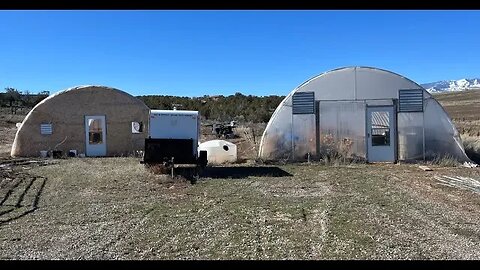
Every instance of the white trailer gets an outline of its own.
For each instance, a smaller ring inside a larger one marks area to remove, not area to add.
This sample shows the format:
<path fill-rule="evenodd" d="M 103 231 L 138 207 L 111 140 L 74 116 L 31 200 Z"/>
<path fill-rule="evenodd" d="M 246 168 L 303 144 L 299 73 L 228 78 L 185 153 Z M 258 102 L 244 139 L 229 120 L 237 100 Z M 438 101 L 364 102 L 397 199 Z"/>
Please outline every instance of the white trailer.
<path fill-rule="evenodd" d="M 192 155 L 197 155 L 197 151 L 200 134 L 200 116 L 198 111 L 176 110 L 151 110 L 150 115 L 149 138 L 156 139 L 193 139 L 192 151 Z"/>
<path fill-rule="evenodd" d="M 168 167 L 173 168 L 174 164 L 194 164 L 203 168 L 207 163 L 207 155 L 206 151 L 202 151 L 198 152 L 198 144 L 200 137 L 200 116 L 198 111 L 176 110 L 150 110 L 148 136 L 145 140 L 145 147 L 143 163 L 148 164 L 155 164 L 162 163 Z"/>

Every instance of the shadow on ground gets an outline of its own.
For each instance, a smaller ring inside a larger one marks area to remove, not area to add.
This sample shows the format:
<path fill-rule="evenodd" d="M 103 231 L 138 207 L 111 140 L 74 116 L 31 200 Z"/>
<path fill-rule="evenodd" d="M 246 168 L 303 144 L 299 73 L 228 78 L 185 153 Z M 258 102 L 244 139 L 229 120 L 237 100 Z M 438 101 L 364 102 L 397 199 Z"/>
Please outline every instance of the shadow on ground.
<path fill-rule="evenodd" d="M 38 209 L 38 203 L 47 179 L 48 178 L 38 177 L 22 174 L 17 174 L 9 172 L 0 171 L 0 174 L 3 178 L 0 184 L 0 225 L 20 218 Z"/>
<path fill-rule="evenodd" d="M 242 178 L 246 178 L 251 176 L 262 177 L 280 177 L 293 176 L 293 175 L 277 167 L 271 166 L 254 167 L 244 166 L 237 166 L 233 167 L 206 167 L 201 174 L 201 177 L 208 178 L 233 178 L 237 179 Z"/>
<path fill-rule="evenodd" d="M 465 151 L 467 155 L 470 159 L 471 160 L 477 164 L 479 164 L 480 166 L 480 153 L 470 150 L 468 150 L 466 149 Z"/>

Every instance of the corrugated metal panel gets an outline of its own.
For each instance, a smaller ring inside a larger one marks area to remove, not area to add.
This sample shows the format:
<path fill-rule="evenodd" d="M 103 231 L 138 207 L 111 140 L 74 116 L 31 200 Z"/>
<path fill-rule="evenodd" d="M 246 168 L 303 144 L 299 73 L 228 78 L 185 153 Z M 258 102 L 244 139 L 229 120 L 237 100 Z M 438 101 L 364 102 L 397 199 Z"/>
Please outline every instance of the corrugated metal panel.
<path fill-rule="evenodd" d="M 314 114 L 315 103 L 314 92 L 298 92 L 293 95 L 292 100 L 292 106 L 293 108 L 292 113 L 295 114 Z"/>
<path fill-rule="evenodd" d="M 423 90 L 421 89 L 401 89 L 403 90 L 399 90 L 399 112 L 423 112 Z"/>
<path fill-rule="evenodd" d="M 41 134 L 48 135 L 52 134 L 52 124 L 41 124 L 40 127 Z"/>

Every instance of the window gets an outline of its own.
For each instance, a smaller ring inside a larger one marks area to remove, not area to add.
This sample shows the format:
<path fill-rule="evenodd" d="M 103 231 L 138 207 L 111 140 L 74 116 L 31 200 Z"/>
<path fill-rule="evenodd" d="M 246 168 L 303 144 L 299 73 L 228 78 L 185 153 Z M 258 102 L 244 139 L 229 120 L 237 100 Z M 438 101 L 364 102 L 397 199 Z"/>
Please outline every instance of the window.
<path fill-rule="evenodd" d="M 143 123 L 141 122 L 131 122 L 132 126 L 132 133 L 142 133 L 143 131 Z"/>
<path fill-rule="evenodd" d="M 89 144 L 101 144 L 103 143 L 103 139 L 102 120 L 100 119 L 90 119 L 88 120 L 89 132 Z"/>
<path fill-rule="evenodd" d="M 389 112 L 381 111 L 379 112 L 375 111 L 371 113 L 371 137 L 372 146 L 390 146 L 390 129 L 389 116 Z"/>

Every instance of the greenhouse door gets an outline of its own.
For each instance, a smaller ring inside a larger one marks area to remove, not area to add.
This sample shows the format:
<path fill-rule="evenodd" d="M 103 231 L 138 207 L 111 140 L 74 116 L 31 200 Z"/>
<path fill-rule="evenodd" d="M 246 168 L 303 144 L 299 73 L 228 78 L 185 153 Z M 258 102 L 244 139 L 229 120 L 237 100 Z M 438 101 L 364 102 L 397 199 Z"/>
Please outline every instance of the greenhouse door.
<path fill-rule="evenodd" d="M 378 106 L 374 107 L 367 107 L 367 125 L 366 129 L 367 145 L 367 152 L 368 162 L 395 162 L 396 129 L 395 120 L 395 111 L 393 106 Z"/>
<path fill-rule="evenodd" d="M 105 120 L 105 116 L 85 116 L 86 144 L 86 156 L 106 156 L 106 137 Z"/>

